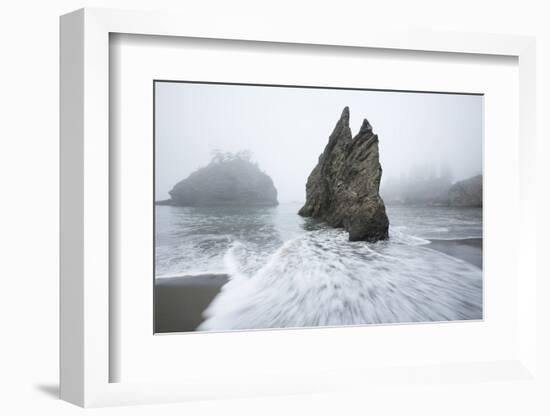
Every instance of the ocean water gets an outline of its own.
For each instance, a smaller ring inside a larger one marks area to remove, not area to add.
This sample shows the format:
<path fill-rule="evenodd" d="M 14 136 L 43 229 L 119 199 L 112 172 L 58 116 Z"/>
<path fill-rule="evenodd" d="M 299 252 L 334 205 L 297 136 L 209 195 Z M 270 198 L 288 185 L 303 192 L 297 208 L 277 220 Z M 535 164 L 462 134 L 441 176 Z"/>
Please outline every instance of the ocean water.
<path fill-rule="evenodd" d="M 375 243 L 349 242 L 345 231 L 328 227 L 317 221 L 296 215 L 302 203 L 289 203 L 270 208 L 203 208 L 156 206 L 156 278 L 221 273 L 228 274 L 231 278 L 204 313 L 205 320 L 198 330 L 222 330 L 299 327 L 480 319 L 482 315 L 482 271 L 477 266 L 429 248 L 429 239 L 457 239 L 482 237 L 481 209 L 467 208 L 387 206 L 390 223 L 390 240 Z"/>

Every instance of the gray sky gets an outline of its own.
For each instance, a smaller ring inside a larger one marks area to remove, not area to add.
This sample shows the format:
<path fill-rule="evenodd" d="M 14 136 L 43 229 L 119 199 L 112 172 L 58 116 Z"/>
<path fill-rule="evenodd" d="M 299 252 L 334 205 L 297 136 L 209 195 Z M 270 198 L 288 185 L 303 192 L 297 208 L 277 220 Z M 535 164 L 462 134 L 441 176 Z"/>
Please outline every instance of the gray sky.
<path fill-rule="evenodd" d="M 481 173 L 482 168 L 483 100 L 481 96 L 292 88 L 174 83 L 156 83 L 156 199 L 166 199 L 174 184 L 210 161 L 213 148 L 232 152 L 249 149 L 262 170 L 271 176 L 278 191 L 280 202 L 305 201 L 305 183 L 345 106 L 350 106 L 350 124 L 353 136 L 357 133 L 364 117 L 368 119 L 379 138 L 380 156 L 383 169 L 382 187 L 388 178 L 407 174 L 417 166 L 438 168 L 443 163 L 451 169 L 455 181 Z"/>

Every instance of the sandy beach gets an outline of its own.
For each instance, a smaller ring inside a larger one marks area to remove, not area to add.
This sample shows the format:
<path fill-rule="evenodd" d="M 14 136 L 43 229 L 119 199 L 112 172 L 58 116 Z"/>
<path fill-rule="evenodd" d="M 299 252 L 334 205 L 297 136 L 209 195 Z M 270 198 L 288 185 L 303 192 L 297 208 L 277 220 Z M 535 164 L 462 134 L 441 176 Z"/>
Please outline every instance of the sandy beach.
<path fill-rule="evenodd" d="M 228 276 L 223 274 L 190 276 L 156 279 L 155 286 L 155 333 L 183 332 L 194 331 L 203 320 L 202 313 L 207 307 L 219 292 L 221 288 L 228 280 Z"/>
<path fill-rule="evenodd" d="M 437 250 L 451 256 L 468 262 L 482 269 L 482 255 L 483 243 L 482 238 L 467 238 L 469 239 L 442 240 L 432 239 L 430 244 L 425 247 Z"/>

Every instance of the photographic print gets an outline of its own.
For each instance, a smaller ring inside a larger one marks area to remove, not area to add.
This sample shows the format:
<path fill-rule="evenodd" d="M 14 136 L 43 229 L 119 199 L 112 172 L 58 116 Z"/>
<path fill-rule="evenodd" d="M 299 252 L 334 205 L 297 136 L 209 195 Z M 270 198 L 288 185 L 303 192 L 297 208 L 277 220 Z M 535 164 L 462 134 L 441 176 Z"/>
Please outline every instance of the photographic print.
<path fill-rule="evenodd" d="M 483 286 L 482 271 L 483 95 L 471 94 L 171 81 L 154 81 L 154 317 L 155 333 L 246 330 L 474 320 L 483 319 Z"/>

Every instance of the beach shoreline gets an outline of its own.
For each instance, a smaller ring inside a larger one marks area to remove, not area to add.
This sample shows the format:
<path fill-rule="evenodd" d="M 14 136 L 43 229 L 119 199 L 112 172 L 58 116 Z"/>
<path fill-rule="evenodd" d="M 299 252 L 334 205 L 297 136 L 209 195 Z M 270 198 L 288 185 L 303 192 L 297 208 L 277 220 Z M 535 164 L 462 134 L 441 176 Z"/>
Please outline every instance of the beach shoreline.
<path fill-rule="evenodd" d="M 201 275 L 161 278 L 155 279 L 155 333 L 166 333 L 195 331 L 204 320 L 202 314 L 219 292 L 224 284 L 229 280 L 229 276 L 225 274 L 205 274 Z"/>
<path fill-rule="evenodd" d="M 438 239 L 429 239 L 430 243 L 425 246 L 426 247 L 443 253 L 459 259 L 474 265 L 482 269 L 483 238 L 466 238 L 464 239 L 452 239 L 448 240 Z"/>
<path fill-rule="evenodd" d="M 155 333 L 194 332 L 204 320 L 203 313 L 229 280 L 228 274 L 204 274 L 200 275 L 160 278 L 155 279 Z M 424 247 L 435 250 L 482 268 L 482 249 L 483 243 L 481 238 L 470 238 L 449 240 L 433 239 Z"/>

